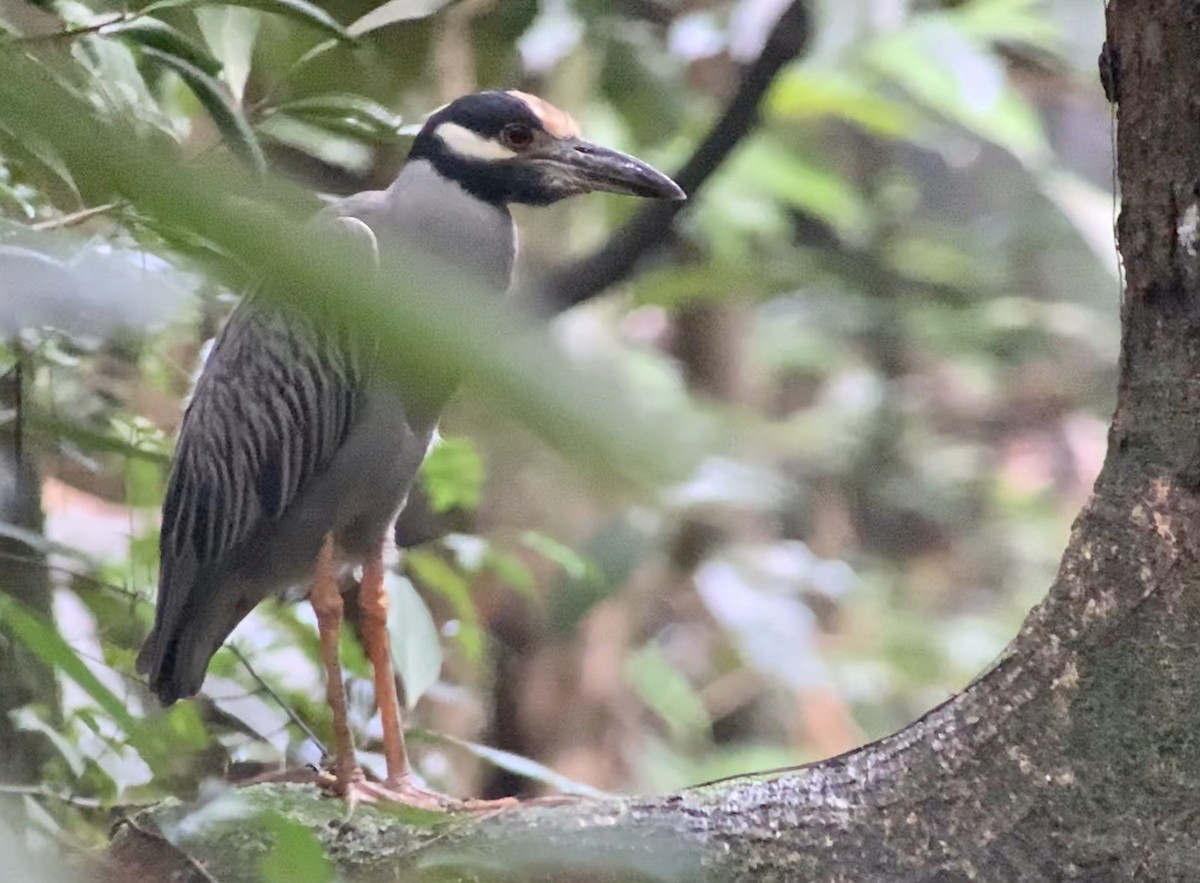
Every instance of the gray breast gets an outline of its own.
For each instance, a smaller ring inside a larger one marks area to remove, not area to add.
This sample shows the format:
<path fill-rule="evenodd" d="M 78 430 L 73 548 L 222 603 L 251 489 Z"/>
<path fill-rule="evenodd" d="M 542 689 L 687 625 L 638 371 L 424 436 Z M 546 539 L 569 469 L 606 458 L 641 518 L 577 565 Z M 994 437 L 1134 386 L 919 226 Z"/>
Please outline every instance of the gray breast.
<path fill-rule="evenodd" d="M 436 173 L 427 161 L 408 163 L 389 190 L 359 194 L 331 207 L 331 213 L 361 219 L 373 232 L 382 261 L 386 267 L 389 249 L 403 248 L 405 254 L 415 250 L 476 279 L 485 288 L 502 295 L 510 283 L 515 251 L 515 227 L 508 211 L 480 201 Z M 351 558 L 359 558 L 389 529 L 414 479 L 429 442 L 437 418 L 414 413 L 386 383 L 386 378 L 376 378 L 368 390 L 363 417 L 331 466 L 326 477 L 314 484 L 313 496 L 319 510 L 334 515 L 339 544 Z"/>
<path fill-rule="evenodd" d="M 299 582 L 309 576 L 285 565 L 285 558 L 308 560 L 308 554 L 297 556 L 296 550 L 315 551 L 323 535 L 332 529 L 340 551 L 349 561 L 360 561 L 389 530 L 417 474 L 436 422 L 436 414 L 418 413 L 368 364 L 362 364 L 363 407 L 351 431 L 325 471 L 311 482 L 266 540 L 244 564 L 243 577 L 285 576 Z M 514 259 L 515 227 L 507 210 L 486 204 L 437 174 L 426 161 L 408 163 L 389 190 L 360 193 L 327 207 L 323 215 L 356 218 L 369 227 L 384 266 L 390 253 L 417 251 L 476 278 L 484 287 L 500 294 L 508 288 Z M 361 353 L 371 353 L 373 342 L 359 339 Z"/>
<path fill-rule="evenodd" d="M 381 256 L 386 264 L 389 247 L 395 248 L 397 243 L 445 263 L 456 271 L 474 278 L 486 288 L 501 294 L 507 290 L 512 273 L 516 246 L 515 226 L 507 207 L 491 205 L 472 196 L 456 184 L 440 176 L 427 161 L 419 160 L 406 165 L 389 190 L 359 194 L 331 206 L 327 211 L 335 215 L 356 217 L 368 225 L 376 237 Z"/>

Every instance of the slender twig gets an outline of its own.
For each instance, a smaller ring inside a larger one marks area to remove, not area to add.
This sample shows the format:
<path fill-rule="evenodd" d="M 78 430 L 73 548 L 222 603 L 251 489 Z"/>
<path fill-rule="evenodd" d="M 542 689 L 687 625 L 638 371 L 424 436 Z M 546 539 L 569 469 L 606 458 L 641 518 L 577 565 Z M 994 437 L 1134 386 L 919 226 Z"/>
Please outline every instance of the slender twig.
<path fill-rule="evenodd" d="M 78 37 L 96 34 L 104 29 L 113 25 L 126 22 L 140 16 L 142 12 L 135 15 L 122 14 L 99 23 L 56 31 L 38 34 L 31 34 L 14 37 L 7 41 L 14 44 L 30 44 L 61 41 L 73 39 Z"/>
<path fill-rule="evenodd" d="M 270 697 L 280 708 L 294 725 L 321 750 L 322 754 L 329 754 L 326 746 L 307 724 L 255 669 L 241 650 L 232 643 L 225 645 L 256 683 L 258 690 Z M 140 604 L 150 604 L 149 600 L 132 589 L 63 567 L 48 565 L 38 558 L 0 551 L 0 559 L 11 560 L 43 566 L 49 571 L 58 572 L 81 581 L 93 587 L 114 593 Z M 141 682 L 133 676 L 112 668 L 121 676 Z M 107 666 L 103 660 L 91 660 Z M 75 649 L 76 654 L 84 656 L 79 650 Z"/>
<path fill-rule="evenodd" d="M 114 202 L 87 208 L 68 214 L 29 225 L 30 229 L 38 231 L 43 231 L 64 228 L 78 224 L 98 215 L 107 213 L 119 207 L 120 203 Z"/>
<path fill-rule="evenodd" d="M 297 728 L 320 749 L 322 756 L 328 756 L 329 752 L 325 745 L 307 724 L 290 706 L 255 670 L 248 659 L 236 645 L 228 644 L 226 646 L 245 669 L 252 679 L 258 684 L 259 688 L 273 700 Z"/>
<path fill-rule="evenodd" d="M 794 0 L 777 21 L 770 33 L 759 56 L 745 71 L 739 86 L 724 112 L 690 158 L 674 177 L 686 194 L 693 195 L 721 165 L 743 138 L 757 126 L 761 101 L 779 71 L 801 53 L 807 44 L 810 30 L 807 0 Z M 555 272 L 543 284 L 545 303 L 551 312 L 560 312 L 585 301 L 630 275 L 639 259 L 667 239 L 675 215 L 688 204 L 676 201 L 655 201 L 649 203 L 597 251 Z"/>

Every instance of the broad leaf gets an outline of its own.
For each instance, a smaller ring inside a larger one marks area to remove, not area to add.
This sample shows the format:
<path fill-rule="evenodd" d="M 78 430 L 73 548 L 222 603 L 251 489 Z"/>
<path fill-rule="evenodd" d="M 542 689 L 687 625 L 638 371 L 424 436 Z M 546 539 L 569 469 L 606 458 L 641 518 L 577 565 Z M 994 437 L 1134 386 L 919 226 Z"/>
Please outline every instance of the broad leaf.
<path fill-rule="evenodd" d="M 346 29 L 334 18 L 318 5 L 300 0 L 215 0 L 160 0 L 142 9 L 143 14 L 166 8 L 183 8 L 221 6 L 235 6 L 256 9 L 290 18 L 304 23 L 343 40 L 350 38 Z"/>
<path fill-rule="evenodd" d="M 402 123 L 401 118 L 376 102 L 359 95 L 336 93 L 300 98 L 275 105 L 264 111 L 264 119 L 280 113 L 311 123 L 331 131 L 364 140 L 388 141 L 397 138 Z"/>
<path fill-rule="evenodd" d="M 404 683 L 406 704 L 411 709 L 421 697 L 439 679 L 442 663 L 442 654 L 439 633 L 426 604 L 409 580 L 389 571 L 384 579 L 389 603 L 388 624 L 393 662 Z"/>
<path fill-rule="evenodd" d="M 170 25 L 149 16 L 125 22 L 121 22 L 105 27 L 99 32 L 102 36 L 115 37 L 142 49 L 149 48 L 178 58 L 211 76 L 219 74 L 223 65 L 189 37 Z"/>
<path fill-rule="evenodd" d="M 428 17 L 447 4 L 450 0 L 390 0 L 370 11 L 352 23 L 346 30 L 350 36 L 356 38 L 374 30 L 404 21 Z"/>
<path fill-rule="evenodd" d="M 483 462 L 473 442 L 465 438 L 447 438 L 443 437 L 432 448 L 421 465 L 420 478 L 434 512 L 443 513 L 456 508 L 475 509 L 481 502 L 484 477 Z"/>
<path fill-rule="evenodd" d="M 222 89 L 219 83 L 206 73 L 178 57 L 145 47 L 143 53 L 178 74 L 212 118 L 232 150 L 239 155 L 258 173 L 265 171 L 266 163 L 257 139 L 240 109 Z"/>
<path fill-rule="evenodd" d="M 196 9 L 195 15 L 206 42 L 223 66 L 222 77 L 239 104 L 243 101 L 245 87 L 251 68 L 254 45 L 261 19 L 260 15 L 255 10 L 235 7 L 206 8 Z"/>
<path fill-rule="evenodd" d="M 466 579 L 439 556 L 432 552 L 414 549 L 406 552 L 403 560 L 414 576 L 424 585 L 441 595 L 451 606 L 458 621 L 458 632 L 456 636 L 470 662 L 478 663 L 482 657 L 483 639 L 478 613 Z"/>

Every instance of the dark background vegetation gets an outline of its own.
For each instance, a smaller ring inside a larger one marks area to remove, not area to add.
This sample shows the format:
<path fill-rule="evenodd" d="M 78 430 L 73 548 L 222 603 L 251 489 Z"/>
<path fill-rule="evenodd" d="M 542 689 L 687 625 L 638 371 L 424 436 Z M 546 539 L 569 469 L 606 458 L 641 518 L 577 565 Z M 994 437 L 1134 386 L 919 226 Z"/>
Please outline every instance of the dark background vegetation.
<path fill-rule="evenodd" d="M 1094 76 L 1103 10 L 1080 0 L 907 2 L 814 3 L 803 57 L 782 66 L 762 97 L 758 117 L 672 223 L 653 228 L 636 268 L 616 272 L 612 250 L 583 264 L 640 206 L 604 196 L 520 215 L 524 286 L 548 285 L 521 300 L 536 317 L 588 299 L 550 324 L 548 333 L 575 366 L 629 403 L 602 431 L 648 441 L 678 467 L 649 485 L 608 482 L 593 446 L 544 443 L 538 419 L 514 420 L 507 400 L 471 386 L 453 404 L 423 479 L 427 512 L 402 522 L 400 541 L 414 544 L 393 579 L 394 637 L 421 772 L 433 786 L 461 795 L 666 791 L 713 778 L 827 757 L 899 728 L 964 686 L 999 654 L 1052 577 L 1072 519 L 1099 469 L 1115 383 L 1120 272 L 1112 240 L 1112 115 Z M 328 725 L 310 611 L 264 604 L 215 659 L 202 697 L 161 711 L 133 674 L 132 659 L 150 623 L 156 567 L 156 520 L 174 431 L 202 348 L 231 307 L 236 290 L 203 273 L 224 258 L 209 236 L 99 187 L 83 153 L 65 153 L 0 112 L 0 582 L 0 642 L 0 802 L 7 824 L 40 856 L 104 844 L 112 806 L 214 796 L 218 783 L 319 760 Z M 669 171 L 683 166 L 732 102 L 785 4 L 774 0 L 695 2 L 221 3 L 0 3 L 0 53 L 29 57 L 105 119 L 174 148 L 187 166 L 212 169 L 231 151 L 322 194 L 386 185 L 425 112 L 476 87 L 522 87 L 574 113 L 589 137 L 633 152 Z M 364 763 L 379 768 L 378 725 L 362 655 L 347 654 L 355 725 Z M 672 435 L 634 418 L 680 415 Z M 224 254 L 226 283 L 254 270 Z M 264 879 L 297 880 L 284 865 L 264 867 Z"/>

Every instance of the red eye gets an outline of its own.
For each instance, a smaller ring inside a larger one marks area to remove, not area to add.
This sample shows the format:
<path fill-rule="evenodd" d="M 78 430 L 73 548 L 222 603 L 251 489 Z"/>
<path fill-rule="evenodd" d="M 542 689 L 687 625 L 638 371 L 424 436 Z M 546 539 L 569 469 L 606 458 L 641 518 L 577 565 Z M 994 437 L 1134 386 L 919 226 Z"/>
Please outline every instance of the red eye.
<path fill-rule="evenodd" d="M 529 146 L 534 141 L 534 135 L 532 130 L 528 126 L 517 124 L 513 124 L 504 128 L 502 135 L 504 143 L 508 146 L 517 149 L 521 149 Z"/>

